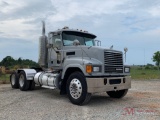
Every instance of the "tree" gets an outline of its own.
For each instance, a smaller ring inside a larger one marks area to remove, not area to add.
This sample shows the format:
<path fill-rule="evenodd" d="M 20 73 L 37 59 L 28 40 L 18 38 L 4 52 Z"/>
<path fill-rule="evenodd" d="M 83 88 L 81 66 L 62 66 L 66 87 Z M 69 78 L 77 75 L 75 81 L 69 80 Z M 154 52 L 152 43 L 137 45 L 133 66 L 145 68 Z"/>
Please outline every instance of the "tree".
<path fill-rule="evenodd" d="M 1 65 L 5 66 L 6 67 L 12 66 L 15 65 L 15 61 L 11 56 L 7 56 L 1 61 Z"/>
<path fill-rule="evenodd" d="M 17 64 L 22 64 L 22 60 L 20 56 L 17 61 L 19 63 Z"/>
<path fill-rule="evenodd" d="M 23 59 L 20 57 L 19 56 L 18 60 L 16 60 L 12 57 L 11 56 L 7 56 L 4 58 L 3 59 L 0 63 L 1 66 L 9 67 L 10 68 L 14 68 L 15 65 L 15 68 L 20 67 L 18 68 L 22 68 L 26 66 L 33 67 L 39 67 L 39 64 L 31 60 L 27 59 Z"/>
<path fill-rule="evenodd" d="M 157 64 L 159 70 L 160 66 L 160 51 L 156 51 L 158 52 L 155 52 L 152 59 L 153 59 L 153 62 L 156 62 L 156 66 Z"/>

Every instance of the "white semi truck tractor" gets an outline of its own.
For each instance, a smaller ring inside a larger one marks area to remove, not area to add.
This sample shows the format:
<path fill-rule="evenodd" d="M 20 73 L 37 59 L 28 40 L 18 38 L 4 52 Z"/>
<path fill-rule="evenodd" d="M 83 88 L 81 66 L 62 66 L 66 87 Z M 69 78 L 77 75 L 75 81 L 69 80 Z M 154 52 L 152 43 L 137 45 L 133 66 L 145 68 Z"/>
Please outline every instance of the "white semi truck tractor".
<path fill-rule="evenodd" d="M 22 91 L 32 90 L 35 88 L 35 84 L 45 88 L 54 89 L 59 89 L 61 94 L 67 94 L 69 99 L 73 104 L 80 105 L 84 104 L 89 102 L 91 95 L 95 93 L 106 92 L 110 97 L 115 98 L 121 98 L 125 96 L 131 86 L 130 67 L 124 65 L 123 54 L 121 51 L 114 50 L 101 47 L 97 45 L 96 35 L 90 33 L 86 31 L 70 29 L 67 27 L 48 33 L 48 38 L 45 34 L 45 23 L 43 22 L 42 35 L 39 40 L 39 64 L 42 68 L 23 69 L 19 69 L 11 74 L 10 79 L 12 88 L 18 88 Z"/>

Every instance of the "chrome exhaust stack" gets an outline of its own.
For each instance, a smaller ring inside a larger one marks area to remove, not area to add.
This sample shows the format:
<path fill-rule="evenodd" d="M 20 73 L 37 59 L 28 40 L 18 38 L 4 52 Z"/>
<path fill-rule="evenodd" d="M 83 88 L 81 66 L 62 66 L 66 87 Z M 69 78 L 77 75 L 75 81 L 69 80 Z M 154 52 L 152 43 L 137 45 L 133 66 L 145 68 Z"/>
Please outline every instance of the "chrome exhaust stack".
<path fill-rule="evenodd" d="M 42 21 L 42 36 L 40 36 L 39 41 L 39 57 L 38 61 L 39 65 L 43 68 L 46 68 L 47 66 L 48 55 L 47 42 L 48 44 L 47 36 L 45 34 L 45 23 L 46 22 Z"/>

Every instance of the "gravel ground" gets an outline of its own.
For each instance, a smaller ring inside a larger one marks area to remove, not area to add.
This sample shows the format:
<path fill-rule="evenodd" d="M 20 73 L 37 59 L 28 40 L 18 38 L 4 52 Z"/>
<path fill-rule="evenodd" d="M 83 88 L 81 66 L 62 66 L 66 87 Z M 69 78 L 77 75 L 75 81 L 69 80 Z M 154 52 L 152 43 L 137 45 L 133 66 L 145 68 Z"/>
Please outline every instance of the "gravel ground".
<path fill-rule="evenodd" d="M 58 90 L 54 90 L 44 89 L 36 86 L 36 90 L 32 91 L 23 92 L 18 89 L 13 89 L 8 85 L 0 85 L 0 120 L 118 120 L 160 120 L 160 80 L 141 81 L 137 81 L 133 80 L 132 83 L 132 87 L 124 98 L 120 99 L 114 99 L 107 97 L 106 93 L 96 94 L 93 95 L 89 104 L 82 106 L 73 105 L 68 99 L 66 95 L 60 96 Z"/>

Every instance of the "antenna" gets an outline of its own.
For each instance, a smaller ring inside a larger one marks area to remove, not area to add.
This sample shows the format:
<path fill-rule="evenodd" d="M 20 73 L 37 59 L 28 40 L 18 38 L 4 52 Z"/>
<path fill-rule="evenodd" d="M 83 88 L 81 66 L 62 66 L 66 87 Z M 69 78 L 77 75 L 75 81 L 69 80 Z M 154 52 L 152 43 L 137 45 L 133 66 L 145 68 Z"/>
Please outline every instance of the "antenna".
<path fill-rule="evenodd" d="M 109 49 L 113 49 L 113 45 L 109 47 L 111 48 Z"/>
<path fill-rule="evenodd" d="M 45 21 L 42 21 L 42 35 L 45 35 Z"/>
<path fill-rule="evenodd" d="M 126 53 L 128 50 L 128 48 L 126 47 L 124 48 L 125 54 L 125 63 L 126 61 Z"/>

